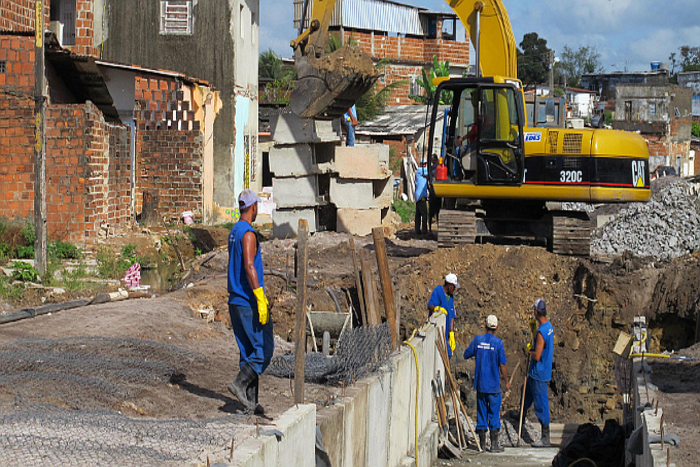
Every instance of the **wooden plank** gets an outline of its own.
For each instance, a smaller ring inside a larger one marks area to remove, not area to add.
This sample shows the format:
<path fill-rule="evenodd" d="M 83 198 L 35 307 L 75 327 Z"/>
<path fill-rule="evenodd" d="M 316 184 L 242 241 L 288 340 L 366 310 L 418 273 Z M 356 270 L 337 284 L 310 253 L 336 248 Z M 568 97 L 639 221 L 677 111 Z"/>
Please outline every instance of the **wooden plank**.
<path fill-rule="evenodd" d="M 34 97 L 35 101 L 34 110 L 35 134 L 34 149 L 35 193 L 34 206 L 35 240 L 34 244 L 35 252 L 35 268 L 42 277 L 46 271 L 47 259 L 47 234 L 46 230 L 47 218 L 46 195 L 46 136 L 45 132 L 46 122 L 46 98 L 44 94 L 45 79 L 44 46 L 45 31 L 44 18 L 45 0 L 36 0 L 35 5 L 35 12 L 36 24 L 35 28 L 34 69 L 35 84 L 34 89 Z"/>
<path fill-rule="evenodd" d="M 360 250 L 360 256 L 364 294 L 366 300 L 368 320 L 369 325 L 377 325 L 381 323 L 378 311 L 376 292 L 374 284 L 374 277 L 372 271 L 371 264 L 364 250 Z"/>
<path fill-rule="evenodd" d="M 393 286 L 389 269 L 388 260 L 384 235 L 384 229 L 381 227 L 374 227 L 372 231 L 374 242 L 382 293 L 382 297 L 384 302 L 387 321 L 391 330 L 392 342 L 392 349 L 397 349 L 399 330 L 399 324 L 397 319 Z"/>
<path fill-rule="evenodd" d="M 362 325 L 368 325 L 368 318 L 365 303 L 365 295 L 363 291 L 362 281 L 360 275 L 360 266 L 358 263 L 357 253 L 355 248 L 354 237 L 352 234 L 349 239 L 349 244 L 352 251 L 352 255 L 354 268 L 356 288 L 360 305 L 361 314 L 362 318 Z"/>
<path fill-rule="evenodd" d="M 306 343 L 306 293 L 307 277 L 308 255 L 307 245 L 308 229 L 308 221 L 305 219 L 299 219 L 298 230 L 297 257 L 298 272 L 297 279 L 297 303 L 295 337 L 295 360 L 294 391 L 295 403 L 300 404 L 304 404 L 304 375 Z"/>

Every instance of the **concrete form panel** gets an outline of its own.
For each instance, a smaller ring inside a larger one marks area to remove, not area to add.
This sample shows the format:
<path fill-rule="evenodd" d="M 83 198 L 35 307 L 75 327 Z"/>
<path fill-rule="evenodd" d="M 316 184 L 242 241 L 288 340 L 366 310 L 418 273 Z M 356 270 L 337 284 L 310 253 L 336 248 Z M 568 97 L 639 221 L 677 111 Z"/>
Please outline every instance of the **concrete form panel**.
<path fill-rule="evenodd" d="M 388 465 L 394 466 L 400 464 L 409 451 L 413 451 L 415 427 L 415 390 L 416 378 L 414 358 L 410 349 L 404 349 L 394 360 L 395 369 L 392 375 L 390 398 L 390 408 L 391 412 L 390 427 L 391 436 L 389 446 Z M 430 375 L 425 373 L 426 378 Z"/>
<path fill-rule="evenodd" d="M 295 208 L 312 207 L 318 205 L 318 181 L 315 175 L 296 178 L 277 178 L 273 179 L 273 189 L 275 201 L 279 208 Z"/>
<path fill-rule="evenodd" d="M 318 173 L 316 166 L 315 168 L 312 146 L 309 144 L 299 144 L 291 146 L 276 146 L 270 149 L 269 153 L 270 171 L 277 177 L 294 177 L 305 176 Z"/>
<path fill-rule="evenodd" d="M 371 234 L 372 229 L 381 225 L 381 209 L 352 209 L 345 208 L 337 210 L 337 232 L 349 232 L 354 235 L 363 236 Z"/>
<path fill-rule="evenodd" d="M 330 189 L 330 201 L 339 208 L 369 209 L 374 207 L 374 188 L 371 180 L 343 179 L 331 178 Z"/>
<path fill-rule="evenodd" d="M 374 181 L 374 198 L 375 196 L 374 205 L 375 207 L 384 208 L 390 207 L 393 202 L 393 187 L 394 179 L 393 175 L 386 179 Z"/>
<path fill-rule="evenodd" d="M 308 119 L 303 119 L 293 114 L 280 114 L 276 119 L 271 120 L 271 127 L 272 139 L 278 144 L 318 143 L 329 142 L 340 142 L 340 138 L 333 128 L 332 121 L 327 121 Z"/>
<path fill-rule="evenodd" d="M 371 144 L 367 145 L 359 145 L 352 147 L 338 146 L 335 151 L 335 170 L 338 174 L 338 178 L 355 179 L 362 179 L 381 180 L 385 179 L 391 175 L 389 167 L 389 146 L 382 144 Z"/>
<path fill-rule="evenodd" d="M 388 455 L 389 418 L 390 420 L 389 406 L 390 373 L 383 373 L 377 377 L 370 379 L 371 383 L 368 387 L 368 413 L 371 414 L 371 420 L 368 424 L 367 435 L 367 456 L 364 465 L 368 467 L 383 467 L 387 465 Z"/>
<path fill-rule="evenodd" d="M 296 237 L 298 230 L 298 221 L 303 218 L 307 220 L 309 227 L 309 232 L 317 232 L 317 221 L 316 210 L 313 208 L 295 210 L 291 209 L 277 210 L 273 211 L 273 237 L 278 238 Z"/>

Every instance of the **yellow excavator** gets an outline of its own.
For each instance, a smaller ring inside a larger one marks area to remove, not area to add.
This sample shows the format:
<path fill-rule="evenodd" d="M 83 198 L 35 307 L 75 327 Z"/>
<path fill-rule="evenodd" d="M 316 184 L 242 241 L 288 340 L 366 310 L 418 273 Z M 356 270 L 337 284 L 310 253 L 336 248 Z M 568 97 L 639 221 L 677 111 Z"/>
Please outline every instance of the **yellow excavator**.
<path fill-rule="evenodd" d="M 328 42 L 328 30 L 337 0 L 305 0 L 303 5 L 298 37 L 290 42 L 294 51 L 295 65 L 297 72 L 297 81 L 290 97 L 290 107 L 295 114 L 303 118 L 330 119 L 341 117 L 357 100 L 373 86 L 379 75 L 370 56 L 358 48 L 346 45 L 331 53 L 325 53 Z M 311 11 L 308 28 L 303 28 L 309 3 L 311 3 Z"/>
<path fill-rule="evenodd" d="M 565 210 L 576 203 L 608 203 L 648 201 L 651 197 L 647 143 L 636 133 L 609 130 L 540 128 L 527 126 L 522 83 L 517 79 L 516 45 L 508 15 L 500 0 L 467 1 L 463 0 L 447 0 L 469 33 L 476 50 L 476 78 L 437 78 L 428 145 L 428 155 L 436 154 L 441 158 L 440 165 L 430 167 L 429 185 L 434 195 L 444 198 L 446 207 L 439 214 L 438 242 L 441 247 L 486 241 L 544 244 L 553 252 L 587 257 L 590 252 L 590 219 L 584 210 Z M 439 98 L 451 93 L 452 100 L 443 117 L 438 108 Z M 435 135 L 436 121 L 445 118 L 442 135 Z"/>

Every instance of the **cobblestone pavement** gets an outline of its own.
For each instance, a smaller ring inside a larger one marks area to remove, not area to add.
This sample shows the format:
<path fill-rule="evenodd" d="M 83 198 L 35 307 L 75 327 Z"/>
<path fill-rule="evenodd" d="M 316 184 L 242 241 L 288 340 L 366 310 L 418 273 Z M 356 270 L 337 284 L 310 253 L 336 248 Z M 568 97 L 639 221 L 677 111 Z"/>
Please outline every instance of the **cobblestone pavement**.
<path fill-rule="evenodd" d="M 74 467 L 91 466 L 120 466 L 159 467 L 196 465 L 206 460 L 207 456 L 216 453 L 220 455 L 230 448 L 232 437 L 239 439 L 252 433 L 254 427 L 242 425 L 245 417 L 238 415 L 215 419 L 197 420 L 155 420 L 133 419 L 114 412 L 78 412 L 46 406 L 0 416 L 0 451 L 2 455 L 2 465 L 17 467 L 70 466 Z"/>

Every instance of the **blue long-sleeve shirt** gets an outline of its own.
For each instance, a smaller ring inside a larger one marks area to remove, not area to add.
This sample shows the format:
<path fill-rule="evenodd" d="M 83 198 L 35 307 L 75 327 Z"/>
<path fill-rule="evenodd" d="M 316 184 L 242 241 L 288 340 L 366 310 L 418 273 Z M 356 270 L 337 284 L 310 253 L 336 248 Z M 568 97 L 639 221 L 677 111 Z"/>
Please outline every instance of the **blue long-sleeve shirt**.
<path fill-rule="evenodd" d="M 427 167 L 419 167 L 416 172 L 415 179 L 415 197 L 417 201 L 423 198 L 427 198 Z"/>

